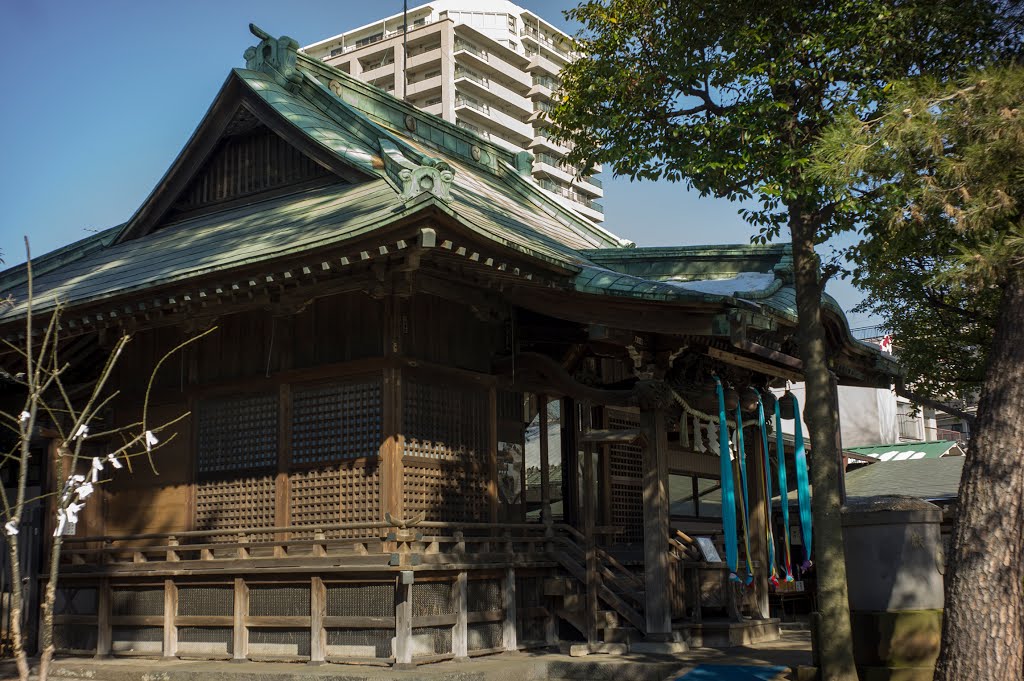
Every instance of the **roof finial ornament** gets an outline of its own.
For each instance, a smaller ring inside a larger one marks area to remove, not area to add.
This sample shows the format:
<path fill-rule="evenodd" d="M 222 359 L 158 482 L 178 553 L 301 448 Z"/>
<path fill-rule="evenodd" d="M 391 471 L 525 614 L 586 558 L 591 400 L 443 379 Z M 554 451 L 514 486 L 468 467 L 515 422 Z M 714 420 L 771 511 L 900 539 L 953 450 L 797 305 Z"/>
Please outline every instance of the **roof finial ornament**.
<path fill-rule="evenodd" d="M 430 193 L 444 201 L 451 201 L 450 189 L 454 176 L 454 172 L 447 163 L 441 162 L 432 166 L 426 165 L 421 165 L 414 168 L 404 168 L 399 172 L 399 176 L 402 181 L 402 200 L 407 201 L 418 196 L 423 193 Z"/>
<path fill-rule="evenodd" d="M 247 48 L 244 54 L 247 69 L 264 72 L 275 76 L 285 86 L 300 82 L 302 78 L 296 67 L 299 43 L 288 36 L 283 36 L 275 38 L 250 22 L 249 27 L 251 33 L 262 40 L 258 45 Z"/>

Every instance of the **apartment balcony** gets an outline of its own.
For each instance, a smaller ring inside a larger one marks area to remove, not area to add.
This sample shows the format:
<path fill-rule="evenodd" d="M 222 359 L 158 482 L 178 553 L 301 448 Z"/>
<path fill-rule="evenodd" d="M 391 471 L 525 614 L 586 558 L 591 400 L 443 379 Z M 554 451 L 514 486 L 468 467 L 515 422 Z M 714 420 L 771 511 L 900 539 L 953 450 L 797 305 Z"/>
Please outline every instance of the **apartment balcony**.
<path fill-rule="evenodd" d="M 439 45 L 435 48 L 416 54 L 410 54 L 408 57 L 407 68 L 410 70 L 417 68 L 433 65 L 441 66 L 442 52 Z"/>
<path fill-rule="evenodd" d="M 516 63 L 512 62 L 505 58 L 508 54 L 515 55 L 511 50 L 506 49 L 494 50 L 486 48 L 483 41 L 469 41 L 457 34 L 454 43 L 454 54 L 456 61 L 471 69 L 486 75 L 498 75 L 520 87 L 523 94 L 528 91 L 532 82 L 531 77 Z M 490 43 L 497 44 L 492 41 L 485 39 Z"/>
<path fill-rule="evenodd" d="M 442 86 L 442 77 L 439 73 L 438 75 L 420 80 L 416 82 L 410 82 L 407 86 L 407 97 L 420 96 L 425 96 L 435 92 L 440 93 Z"/>
<path fill-rule="evenodd" d="M 436 116 L 441 117 L 443 113 L 443 102 L 438 101 L 432 104 L 420 106 L 418 108 L 425 112 Z"/>
<path fill-rule="evenodd" d="M 572 182 L 573 186 L 583 192 L 597 198 L 604 197 L 602 181 L 592 176 L 587 177 L 573 177 Z"/>
<path fill-rule="evenodd" d="M 371 82 L 387 76 L 391 76 L 396 75 L 398 68 L 393 60 L 370 69 L 364 69 L 359 77 L 362 81 Z"/>
<path fill-rule="evenodd" d="M 557 77 L 561 70 L 561 66 L 557 64 L 542 54 L 536 53 L 529 56 L 528 70 L 533 73 L 539 73 L 546 74 Z"/>
<path fill-rule="evenodd" d="M 532 45 L 545 50 L 551 53 L 553 59 L 559 60 L 565 63 L 574 59 L 572 52 L 565 47 L 551 40 L 536 29 L 530 27 L 521 29 L 520 34 L 524 45 Z"/>
<path fill-rule="evenodd" d="M 518 149 L 523 149 L 531 141 L 533 134 L 532 127 L 525 123 L 479 99 L 461 92 L 457 91 L 455 103 L 456 112 L 467 121 L 489 128 L 499 128 Z"/>
<path fill-rule="evenodd" d="M 528 96 L 531 98 L 538 98 L 550 100 L 554 100 L 554 91 L 547 85 L 535 83 L 528 92 Z"/>
<path fill-rule="evenodd" d="M 539 132 L 534 132 L 533 138 L 529 145 L 532 152 L 537 153 L 545 151 L 550 151 L 560 156 L 564 156 L 568 154 L 570 149 Z"/>
<path fill-rule="evenodd" d="M 512 113 L 527 117 L 532 115 L 533 109 L 532 103 L 519 94 L 484 74 L 457 66 L 455 72 L 455 80 L 457 87 L 479 99 L 485 100 L 491 103 L 500 103 L 512 109 Z"/>
<path fill-rule="evenodd" d="M 540 174 L 545 174 L 558 180 L 564 183 L 570 183 L 573 179 L 573 174 L 561 167 L 546 161 L 535 161 L 533 165 L 533 172 L 535 175 Z"/>

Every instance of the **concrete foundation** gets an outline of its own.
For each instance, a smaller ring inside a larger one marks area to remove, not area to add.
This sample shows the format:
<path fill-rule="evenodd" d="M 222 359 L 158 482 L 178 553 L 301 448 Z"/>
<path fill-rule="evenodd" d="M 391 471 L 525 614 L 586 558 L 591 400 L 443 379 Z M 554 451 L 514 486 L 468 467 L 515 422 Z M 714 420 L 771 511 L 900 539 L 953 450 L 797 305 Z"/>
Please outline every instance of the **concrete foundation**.
<path fill-rule="evenodd" d="M 742 622 L 728 621 L 706 621 L 699 623 L 688 624 L 684 628 L 689 637 L 691 646 L 695 647 L 716 648 L 727 648 L 737 646 L 744 646 L 759 643 L 778 640 L 780 636 L 780 620 L 776 618 L 761 620 L 747 620 Z"/>

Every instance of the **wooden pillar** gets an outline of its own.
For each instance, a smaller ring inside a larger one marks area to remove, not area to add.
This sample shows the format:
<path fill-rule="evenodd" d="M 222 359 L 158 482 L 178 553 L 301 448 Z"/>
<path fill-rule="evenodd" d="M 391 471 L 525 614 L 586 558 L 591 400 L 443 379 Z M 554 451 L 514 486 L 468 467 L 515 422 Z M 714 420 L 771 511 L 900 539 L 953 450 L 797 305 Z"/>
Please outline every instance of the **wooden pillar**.
<path fill-rule="evenodd" d="M 456 576 L 456 580 L 453 586 L 453 606 L 456 616 L 456 620 L 453 631 L 452 651 L 456 660 L 466 659 L 468 655 L 468 602 L 467 598 L 468 578 L 467 573 L 461 569 Z"/>
<path fill-rule="evenodd" d="M 505 571 L 505 576 L 503 582 L 504 619 L 503 624 L 503 639 L 504 650 L 508 652 L 514 652 L 518 650 L 517 635 L 517 614 L 515 569 L 508 566 Z"/>
<path fill-rule="evenodd" d="M 176 585 L 172 579 L 164 579 L 164 608 L 163 631 L 163 644 L 162 653 L 164 658 L 176 658 L 178 644 L 177 637 L 177 628 L 175 622 L 177 611 L 178 594 Z"/>
<path fill-rule="evenodd" d="M 97 603 L 97 643 L 96 658 L 104 658 L 110 655 L 112 642 L 111 613 L 111 595 L 109 581 L 102 578 L 98 586 Z"/>
<path fill-rule="evenodd" d="M 321 577 L 315 576 L 311 578 L 310 593 L 311 614 L 310 627 L 310 665 L 317 665 L 325 663 L 327 641 L 324 619 L 326 615 L 327 599 L 326 587 Z"/>
<path fill-rule="evenodd" d="M 384 381 L 382 397 L 383 405 L 383 431 L 384 437 L 380 447 L 381 471 L 380 483 L 381 487 L 381 521 L 387 512 L 395 519 L 404 518 L 404 507 L 402 489 L 404 470 L 402 455 L 400 403 L 401 405 L 401 372 L 399 368 L 384 368 Z"/>
<path fill-rule="evenodd" d="M 411 572 L 403 573 L 397 581 L 396 588 L 395 618 L 396 628 L 395 647 L 394 651 L 396 668 L 412 668 L 412 584 L 407 582 L 406 574 L 411 576 Z"/>
<path fill-rule="evenodd" d="M 597 615 L 599 609 L 598 594 L 601 584 L 597 557 L 595 529 L 596 523 L 596 485 L 592 445 L 586 443 L 581 449 L 583 476 L 582 507 L 585 551 L 586 597 L 585 611 L 587 643 L 592 652 L 598 644 Z M 592 411 L 589 403 L 584 402 L 579 405 L 579 430 L 587 430 L 590 426 Z M 578 432 L 575 441 L 579 442 Z"/>
<path fill-rule="evenodd" d="M 562 441 L 561 446 L 562 464 L 562 497 L 564 522 L 578 528 L 582 527 L 582 521 L 580 515 L 580 496 L 579 461 L 577 429 L 578 425 L 577 402 L 570 398 L 565 398 L 562 403 Z"/>
<path fill-rule="evenodd" d="M 643 498 L 644 546 L 645 613 L 648 637 L 661 638 L 671 635 L 671 605 L 667 593 L 669 587 L 668 540 L 670 529 L 668 491 L 668 445 L 665 412 L 661 409 L 642 409 L 640 419 L 647 441 L 643 451 Z"/>
<path fill-rule="evenodd" d="M 540 468 L 541 484 L 541 521 L 546 524 L 552 522 L 551 502 L 549 446 L 548 437 L 549 428 L 548 417 L 548 395 L 538 395 L 539 435 Z"/>
<path fill-rule="evenodd" d="M 768 520 L 765 496 L 765 474 L 763 444 L 759 428 L 746 428 L 744 434 L 747 456 L 748 489 L 749 507 L 746 512 L 750 538 L 751 561 L 757 564 L 754 579 L 754 600 L 756 607 L 762 618 L 767 618 L 769 614 L 769 588 L 768 573 L 770 569 L 767 536 L 766 537 Z"/>
<path fill-rule="evenodd" d="M 292 403 L 291 386 L 283 382 L 279 387 L 279 402 L 277 471 L 275 481 L 275 526 L 284 527 L 290 525 L 290 493 L 288 475 L 291 457 L 291 439 Z M 287 534 L 276 538 L 287 540 Z"/>
<path fill-rule="evenodd" d="M 380 519 L 383 520 L 387 512 L 397 519 L 405 518 L 402 489 L 404 474 L 404 466 L 402 456 L 402 372 L 400 368 L 390 365 L 384 369 L 382 399 L 383 438 L 379 451 L 381 463 L 380 474 Z M 386 321 L 383 328 L 385 357 L 394 358 L 402 354 L 403 346 L 402 319 L 404 312 L 401 300 L 394 296 L 384 297 L 384 317 Z"/>
<path fill-rule="evenodd" d="M 498 443 L 497 420 L 497 396 L 495 387 L 491 386 L 488 391 L 488 419 L 489 423 L 488 434 L 488 482 L 489 512 L 489 522 L 498 523 L 499 500 L 498 489 L 498 475 L 497 452 Z"/>
<path fill-rule="evenodd" d="M 233 647 L 232 662 L 244 662 L 248 656 L 248 632 L 245 622 L 248 614 L 249 600 L 248 588 L 243 578 L 234 578 L 233 618 Z"/>

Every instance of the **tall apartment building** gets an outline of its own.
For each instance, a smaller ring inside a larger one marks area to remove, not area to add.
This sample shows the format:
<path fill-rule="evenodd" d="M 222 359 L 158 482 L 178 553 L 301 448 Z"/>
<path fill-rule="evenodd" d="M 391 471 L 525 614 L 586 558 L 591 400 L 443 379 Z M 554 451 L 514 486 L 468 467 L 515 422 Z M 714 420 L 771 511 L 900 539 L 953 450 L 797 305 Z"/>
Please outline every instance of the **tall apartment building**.
<path fill-rule="evenodd" d="M 515 152 L 526 150 L 534 155 L 533 174 L 540 186 L 555 195 L 564 204 L 597 223 L 603 222 L 603 207 L 595 201 L 604 195 L 601 183 L 588 168 L 582 171 L 563 162 L 568 149 L 547 136 L 545 114 L 553 107 L 553 94 L 560 88 L 559 71 L 572 57 L 568 36 L 535 14 L 505 0 L 438 0 L 403 12 L 302 48 L 305 53 L 406 100 L 420 108 L 474 132 Z M 407 20 L 408 34 L 403 30 Z"/>

